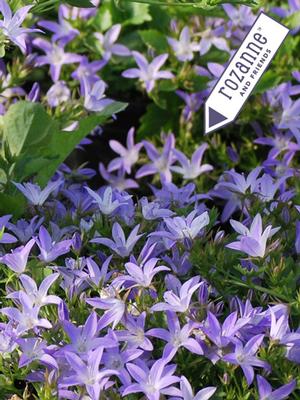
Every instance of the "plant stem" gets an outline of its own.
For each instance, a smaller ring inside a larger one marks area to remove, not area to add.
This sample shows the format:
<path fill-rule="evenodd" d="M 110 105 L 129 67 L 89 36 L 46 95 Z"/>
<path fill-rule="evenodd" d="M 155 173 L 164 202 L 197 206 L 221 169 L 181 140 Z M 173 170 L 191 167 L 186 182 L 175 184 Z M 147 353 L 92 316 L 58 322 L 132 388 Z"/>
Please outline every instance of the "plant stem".
<path fill-rule="evenodd" d="M 226 279 L 225 282 L 234 284 L 238 286 L 245 287 L 250 289 L 254 289 L 259 291 L 270 295 L 278 298 L 284 301 L 289 303 L 291 301 L 286 296 L 278 293 L 270 289 L 265 288 L 261 286 L 253 284 L 246 284 L 242 282 L 230 279 Z"/>

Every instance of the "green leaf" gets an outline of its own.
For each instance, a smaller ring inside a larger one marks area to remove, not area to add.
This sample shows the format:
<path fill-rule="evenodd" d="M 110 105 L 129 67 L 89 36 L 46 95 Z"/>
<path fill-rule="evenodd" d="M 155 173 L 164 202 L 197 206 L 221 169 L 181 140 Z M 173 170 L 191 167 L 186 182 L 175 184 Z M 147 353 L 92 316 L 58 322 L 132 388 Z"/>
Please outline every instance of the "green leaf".
<path fill-rule="evenodd" d="M 281 79 L 282 78 L 278 77 L 274 71 L 269 70 L 263 75 L 255 88 L 253 92 L 253 94 L 256 94 L 263 93 L 268 90 L 273 88 L 273 87 L 277 86 Z"/>
<path fill-rule="evenodd" d="M 13 173 L 13 177 L 14 181 L 19 182 L 25 181 L 32 177 L 32 176 L 36 175 L 37 171 L 40 171 L 42 168 L 47 167 L 52 160 L 41 157 L 37 157 L 33 158 L 32 155 L 25 155 L 21 157 L 16 161 Z"/>
<path fill-rule="evenodd" d="M 172 94 L 174 97 L 165 100 L 168 105 L 168 111 L 164 110 L 159 106 L 153 103 L 148 105 L 146 113 L 142 116 L 140 120 L 141 124 L 137 132 L 138 134 L 137 140 L 145 139 L 143 138 L 148 137 L 159 135 L 162 130 L 166 132 L 171 131 L 175 133 L 178 131 L 178 116 L 180 104 L 180 100 L 179 97 Z"/>
<path fill-rule="evenodd" d="M 64 0 L 64 2 L 72 6 L 78 7 L 81 8 L 91 8 L 95 7 L 93 3 L 92 3 L 88 0 Z"/>
<path fill-rule="evenodd" d="M 79 144 L 82 139 L 92 131 L 97 125 L 102 124 L 113 114 L 117 113 L 125 109 L 127 105 L 126 103 L 114 102 L 106 107 L 103 111 L 89 116 L 79 121 L 79 125 L 77 129 L 71 132 L 61 131 L 57 131 L 52 134 L 49 142 L 46 148 L 42 148 L 40 153 L 38 153 L 34 156 L 40 159 L 48 159 L 49 161 L 46 165 L 37 171 L 36 181 L 41 185 L 45 185 L 55 172 L 58 167 L 68 156 L 75 147 Z"/>
<path fill-rule="evenodd" d="M 151 23 L 151 27 L 155 29 L 160 31 L 160 32 L 165 34 L 169 34 L 170 24 L 172 17 L 168 11 L 169 10 L 165 7 L 160 7 L 155 5 L 151 5 L 149 8 L 151 17 L 152 19 Z"/>
<path fill-rule="evenodd" d="M 142 4 L 134 3 L 126 1 L 115 4 L 115 1 L 111 0 L 102 0 L 101 5 L 94 19 L 94 24 L 98 30 L 103 31 L 107 30 L 110 26 L 117 23 L 121 23 L 123 27 L 127 25 L 139 25 L 151 20 L 152 18 L 149 12 L 149 8 L 148 4 Z"/>
<path fill-rule="evenodd" d="M 0 58 L 3 58 L 5 55 L 5 45 L 4 43 L 0 43 Z"/>
<path fill-rule="evenodd" d="M 11 106 L 3 119 L 3 137 L 4 141 L 8 146 L 11 155 L 15 157 L 26 151 L 30 151 L 31 148 L 43 142 L 51 133 L 55 128 L 55 123 L 47 113 L 41 104 L 23 101 L 19 101 Z"/>
<path fill-rule="evenodd" d="M 143 42 L 148 46 L 153 49 L 159 51 L 157 52 L 163 53 L 167 52 L 169 47 L 168 44 L 166 37 L 162 33 L 158 31 L 153 29 L 148 29 L 150 30 L 141 30 L 138 32 Z"/>
<path fill-rule="evenodd" d="M 123 26 L 130 25 L 139 25 L 145 23 L 143 22 L 151 21 L 151 16 L 149 12 L 149 5 L 145 4 L 131 3 L 127 1 L 125 4 L 123 1 L 121 8 L 127 15 L 127 19 L 124 21 Z"/>
<path fill-rule="evenodd" d="M 174 81 L 169 79 L 167 80 L 163 80 L 159 81 L 158 86 L 157 84 L 158 90 L 158 91 L 169 92 L 174 92 L 178 87 L 177 83 Z"/>
<path fill-rule="evenodd" d="M 300 11 L 297 11 L 287 18 L 285 20 L 287 26 L 292 29 L 297 28 L 300 26 Z"/>
<path fill-rule="evenodd" d="M 26 205 L 26 201 L 24 197 L 21 193 L 17 193 L 16 195 L 11 195 L 4 193 L 0 193 L 0 214 L 2 215 L 9 214 L 13 214 L 14 218 L 21 216 L 24 212 Z"/>
<path fill-rule="evenodd" d="M 34 177 L 36 182 L 42 186 L 46 185 L 59 166 L 68 156 L 79 142 L 94 129 L 97 125 L 102 124 L 114 114 L 123 110 L 127 105 L 126 103 L 114 102 L 98 113 L 93 114 L 80 120 L 77 129 L 72 132 L 61 131 L 58 126 L 58 123 L 49 116 L 41 104 L 22 101 L 15 104 L 10 107 L 4 118 L 4 124 L 3 128 L 5 143 L 13 157 L 10 170 L 10 179 L 19 182 Z M 11 184 L 6 191 L 7 195 L 16 194 L 16 190 Z"/>
<path fill-rule="evenodd" d="M 192 86 L 192 88 L 189 88 L 194 92 L 196 92 L 201 91 L 207 88 L 207 83 L 209 82 L 209 78 L 205 76 L 196 75 L 192 76 L 192 77 L 190 82 Z"/>
<path fill-rule="evenodd" d="M 113 16 L 110 8 L 109 5 L 104 4 L 99 10 L 94 20 L 95 29 L 100 31 L 102 32 L 108 30 L 113 24 Z"/>

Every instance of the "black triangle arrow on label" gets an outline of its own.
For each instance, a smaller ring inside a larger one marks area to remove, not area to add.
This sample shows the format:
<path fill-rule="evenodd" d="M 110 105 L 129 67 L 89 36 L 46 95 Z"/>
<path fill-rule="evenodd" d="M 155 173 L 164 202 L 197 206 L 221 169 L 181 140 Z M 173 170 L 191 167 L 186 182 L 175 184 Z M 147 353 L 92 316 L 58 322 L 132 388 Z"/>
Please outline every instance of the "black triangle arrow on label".
<path fill-rule="evenodd" d="M 210 107 L 209 108 L 209 127 L 211 127 L 221 122 L 222 122 L 228 118 L 226 117 L 220 113 Z"/>

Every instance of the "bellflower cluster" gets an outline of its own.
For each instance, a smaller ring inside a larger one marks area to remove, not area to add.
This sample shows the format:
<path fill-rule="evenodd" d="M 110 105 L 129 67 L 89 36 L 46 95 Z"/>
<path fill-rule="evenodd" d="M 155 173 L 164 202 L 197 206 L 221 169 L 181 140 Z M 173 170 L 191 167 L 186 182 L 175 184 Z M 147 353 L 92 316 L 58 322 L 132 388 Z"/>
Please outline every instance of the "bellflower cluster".
<path fill-rule="evenodd" d="M 264 3 L 264 11 L 291 28 L 291 32 L 235 122 L 210 135 L 203 136 L 203 106 L 209 94 L 248 32 L 260 10 L 249 1 L 212 5 L 216 2 L 198 2 L 196 8 L 176 0 L 163 6 L 129 1 L 116 4 L 108 0 L 66 0 L 62 5 L 51 1 L 40 1 L 30 5 L 0 0 L 0 137 L 0 290 L 0 399 L 119 400 L 298 399 L 300 391 L 300 309 L 299 286 L 300 224 L 299 211 L 300 89 L 298 0 L 292 0 L 282 5 L 274 0 Z"/>

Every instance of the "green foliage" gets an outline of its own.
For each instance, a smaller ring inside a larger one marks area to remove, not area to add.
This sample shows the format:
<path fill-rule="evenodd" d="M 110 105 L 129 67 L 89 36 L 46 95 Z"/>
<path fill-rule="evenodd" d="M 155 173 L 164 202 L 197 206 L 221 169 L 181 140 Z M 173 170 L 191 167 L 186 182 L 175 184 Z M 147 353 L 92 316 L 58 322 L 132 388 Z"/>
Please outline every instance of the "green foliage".
<path fill-rule="evenodd" d="M 169 46 L 165 35 L 158 31 L 153 29 L 148 29 L 150 30 L 143 30 L 139 31 L 139 34 L 142 40 L 146 45 L 160 53 L 163 53 L 168 51 Z"/>
<path fill-rule="evenodd" d="M 292 15 L 287 18 L 286 19 L 286 24 L 289 28 L 294 29 L 294 28 L 298 28 L 300 24 L 300 11 L 293 13 Z"/>
<path fill-rule="evenodd" d="M 270 71 L 265 72 L 258 83 L 253 92 L 253 94 L 264 93 L 268 90 L 269 90 L 278 85 L 281 79 L 276 73 L 276 72 L 272 70 L 268 70 Z"/>
<path fill-rule="evenodd" d="M 139 25 L 152 19 L 149 10 L 149 6 L 146 4 L 141 4 L 129 2 L 128 1 L 116 4 L 114 0 L 103 0 L 101 3 L 101 8 L 100 8 L 94 21 L 95 25 L 98 29 L 102 31 L 108 29 L 112 25 L 118 23 L 122 23 L 122 26 L 133 25 Z"/>
<path fill-rule="evenodd" d="M 28 102 L 24 101 L 20 101 L 10 107 L 3 119 L 3 143 L 2 156 L 0 165 L 6 176 L 6 181 L 5 194 L 0 192 L 0 211 L 6 213 L 9 211 L 19 214 L 22 210 L 22 202 L 20 197 L 10 183 L 12 181 L 22 182 L 33 178 L 35 182 L 42 186 L 46 185 L 59 166 L 67 157 L 76 146 L 92 129 L 108 120 L 112 115 L 121 111 L 126 107 L 126 103 L 115 102 L 109 105 L 102 111 L 83 118 L 79 121 L 77 129 L 71 132 L 62 131 L 57 121 L 50 117 L 44 108 L 41 104 Z"/>
<path fill-rule="evenodd" d="M 47 139 L 51 133 L 55 128 L 55 121 L 47 114 L 42 105 L 38 103 L 25 102 L 21 101 L 11 106 L 3 119 L 3 137 L 4 141 L 8 146 L 10 153 L 13 157 L 17 157 L 24 153 L 31 152 L 32 147 L 39 146 L 43 143 L 47 143 Z"/>
<path fill-rule="evenodd" d="M 223 3 L 242 4 L 251 6 L 252 5 L 256 5 L 256 2 L 253 0 L 233 0 L 231 1 L 215 0 L 169 0 L 171 1 L 166 0 L 127 0 L 125 1 L 133 2 L 149 4 L 154 5 L 166 6 L 187 7 L 202 8 L 200 9 L 210 10 Z M 116 0 L 117 4 L 121 0 Z"/>
<path fill-rule="evenodd" d="M 146 112 L 140 120 L 141 124 L 137 132 L 139 140 L 146 137 L 152 137 L 157 134 L 157 132 L 165 131 L 166 132 L 170 131 L 175 132 L 178 130 L 178 118 L 176 118 L 176 113 L 178 116 L 178 107 L 180 103 L 180 98 L 173 98 L 174 106 L 168 108 L 168 112 L 162 108 L 153 103 L 148 106 Z"/>
<path fill-rule="evenodd" d="M 93 3 L 92 3 L 88 0 L 65 0 L 64 2 L 72 6 L 83 8 L 89 8 L 94 7 Z"/>

